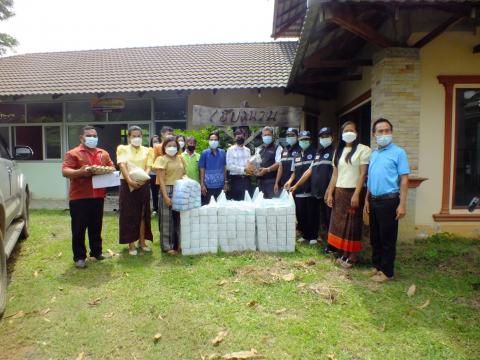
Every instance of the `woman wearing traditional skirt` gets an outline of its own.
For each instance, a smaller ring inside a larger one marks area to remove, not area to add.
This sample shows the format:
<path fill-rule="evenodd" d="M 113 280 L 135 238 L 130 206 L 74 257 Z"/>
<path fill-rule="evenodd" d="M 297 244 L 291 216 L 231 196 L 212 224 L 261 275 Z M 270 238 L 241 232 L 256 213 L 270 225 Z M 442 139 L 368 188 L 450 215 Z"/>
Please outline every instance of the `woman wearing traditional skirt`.
<path fill-rule="evenodd" d="M 160 187 L 159 210 L 159 220 L 160 242 L 162 251 L 172 255 L 176 255 L 180 249 L 180 215 L 178 211 L 172 210 L 172 199 L 174 183 L 186 175 L 186 169 L 183 157 L 178 155 L 180 148 L 178 143 L 174 137 L 167 137 L 162 145 L 162 152 L 164 155 L 157 158 L 154 163 L 153 169 L 157 171 L 157 177 Z"/>
<path fill-rule="evenodd" d="M 128 130 L 128 135 L 129 145 L 120 145 L 117 149 L 117 162 L 121 171 L 121 182 L 119 194 L 119 210 L 120 214 L 119 225 L 119 242 L 122 244 L 128 244 L 129 254 L 133 256 L 137 255 L 137 250 L 135 246 L 135 241 L 139 241 L 140 248 L 145 252 L 150 252 L 151 248 L 146 245 L 145 240 L 153 241 L 153 236 L 151 230 L 150 189 L 150 184 L 148 180 L 141 182 L 133 180 L 129 174 L 130 168 L 137 167 L 149 174 L 153 161 L 153 151 L 151 148 L 142 146 L 142 129 L 137 126 L 131 126 Z"/>
<path fill-rule="evenodd" d="M 333 207 L 328 235 L 328 243 L 344 253 L 336 262 L 345 268 L 351 268 L 356 261 L 357 254 L 362 248 L 361 240 L 363 221 L 362 209 L 365 196 L 365 182 L 371 151 L 369 147 L 359 143 L 356 125 L 352 122 L 348 121 L 341 126 L 341 135 L 334 158 L 334 169 L 326 197 L 327 206 Z"/>

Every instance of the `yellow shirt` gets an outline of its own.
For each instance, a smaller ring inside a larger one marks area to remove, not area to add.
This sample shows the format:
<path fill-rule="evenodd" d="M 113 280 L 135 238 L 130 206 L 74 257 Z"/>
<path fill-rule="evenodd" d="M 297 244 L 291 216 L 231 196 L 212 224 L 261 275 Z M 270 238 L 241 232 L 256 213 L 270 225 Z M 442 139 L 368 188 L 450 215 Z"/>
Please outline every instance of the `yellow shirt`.
<path fill-rule="evenodd" d="M 371 152 L 371 149 L 367 146 L 362 144 L 358 144 L 357 148 L 351 159 L 351 163 L 346 163 L 345 159 L 347 154 L 350 153 L 351 149 L 350 147 L 345 147 L 341 155 L 340 159 L 338 163 L 338 175 L 336 185 L 336 187 L 345 188 L 355 188 L 358 180 L 360 176 L 360 165 L 368 165 Z"/>
<path fill-rule="evenodd" d="M 136 166 L 146 171 L 147 169 L 152 167 L 154 154 L 153 153 L 153 149 L 147 147 L 141 146 L 137 148 L 131 145 L 119 145 L 117 148 L 117 164 L 124 163 L 131 163 Z"/>
<path fill-rule="evenodd" d="M 159 184 L 159 180 L 160 176 L 158 170 L 165 170 L 165 185 L 174 185 L 176 180 L 181 179 L 186 173 L 186 168 L 184 160 L 182 156 L 175 156 L 172 158 L 166 155 L 157 157 L 153 165 L 153 169 L 157 171 L 157 184 Z"/>

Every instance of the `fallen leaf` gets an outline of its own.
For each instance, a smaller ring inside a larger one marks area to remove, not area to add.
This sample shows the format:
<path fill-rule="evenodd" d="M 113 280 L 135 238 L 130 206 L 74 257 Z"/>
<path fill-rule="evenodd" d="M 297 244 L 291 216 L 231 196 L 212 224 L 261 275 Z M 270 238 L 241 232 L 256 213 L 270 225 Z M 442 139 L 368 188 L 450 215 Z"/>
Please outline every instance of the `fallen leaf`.
<path fill-rule="evenodd" d="M 312 259 L 308 260 L 305 262 L 305 265 L 310 266 L 312 266 L 316 264 L 316 261 Z"/>
<path fill-rule="evenodd" d="M 13 319 L 17 319 L 21 318 L 25 316 L 25 312 L 24 311 L 20 311 L 16 313 L 12 316 L 10 317 Z"/>
<path fill-rule="evenodd" d="M 407 291 L 408 298 L 409 297 L 410 297 L 414 296 L 416 292 L 416 288 L 415 284 L 412 284 Z"/>
<path fill-rule="evenodd" d="M 227 280 L 224 279 L 222 280 L 218 283 L 218 286 L 222 286 L 227 284 L 228 283 Z"/>
<path fill-rule="evenodd" d="M 62 252 L 59 252 L 57 255 L 58 259 L 59 258 L 63 255 Z"/>
<path fill-rule="evenodd" d="M 35 271 L 34 271 L 33 275 L 35 278 L 39 276 L 39 271 L 37 270 Z"/>
<path fill-rule="evenodd" d="M 213 346 L 218 346 L 225 338 L 228 333 L 227 331 L 223 330 L 218 333 L 218 334 L 211 342 Z"/>
<path fill-rule="evenodd" d="M 158 343 L 158 342 L 162 337 L 163 336 L 159 333 L 158 333 L 154 335 L 153 339 L 154 343 Z"/>
<path fill-rule="evenodd" d="M 44 315 L 48 314 L 51 310 L 52 309 L 48 308 L 42 311 L 43 316 Z"/>
<path fill-rule="evenodd" d="M 306 283 L 299 283 L 297 286 L 297 288 L 305 288 L 306 287 Z"/>
<path fill-rule="evenodd" d="M 51 303 L 55 303 L 56 301 L 56 296 L 53 296 L 50 301 Z"/>
<path fill-rule="evenodd" d="M 258 305 L 258 302 L 256 300 L 252 300 L 248 302 L 247 305 L 249 307 L 254 307 Z"/>
<path fill-rule="evenodd" d="M 329 353 L 327 356 L 328 360 L 336 360 L 334 353 Z"/>
<path fill-rule="evenodd" d="M 102 299 L 101 298 L 97 298 L 94 300 L 89 302 L 88 304 L 92 306 L 96 306 L 96 305 L 100 304 L 100 303 Z"/>
<path fill-rule="evenodd" d="M 109 313 L 108 313 L 103 316 L 105 317 L 103 318 L 108 319 L 113 317 L 115 313 L 113 312 Z"/>
<path fill-rule="evenodd" d="M 427 301 L 422 305 L 417 308 L 422 309 L 424 309 L 429 306 L 430 302 L 430 301 L 428 298 Z"/>
<path fill-rule="evenodd" d="M 52 321 L 47 318 L 45 317 L 44 316 L 43 320 L 49 323 Z"/>
<path fill-rule="evenodd" d="M 284 281 L 289 282 L 293 281 L 295 279 L 295 275 L 292 273 L 288 273 L 290 274 L 283 275 L 282 278 Z"/>
<path fill-rule="evenodd" d="M 84 357 L 84 352 L 82 352 L 78 354 L 76 358 L 76 360 L 82 360 Z"/>
<path fill-rule="evenodd" d="M 63 291 L 65 289 L 63 287 L 59 286 L 58 289 L 59 291 Z"/>
<path fill-rule="evenodd" d="M 281 308 L 283 309 L 280 309 L 276 311 L 275 310 L 275 314 L 279 315 L 284 313 L 288 310 L 285 308 Z"/>
<path fill-rule="evenodd" d="M 256 350 L 252 348 L 250 351 L 245 351 L 235 352 L 228 354 L 224 355 L 223 358 L 229 360 L 237 360 L 248 359 L 257 358 L 261 357 Z"/>

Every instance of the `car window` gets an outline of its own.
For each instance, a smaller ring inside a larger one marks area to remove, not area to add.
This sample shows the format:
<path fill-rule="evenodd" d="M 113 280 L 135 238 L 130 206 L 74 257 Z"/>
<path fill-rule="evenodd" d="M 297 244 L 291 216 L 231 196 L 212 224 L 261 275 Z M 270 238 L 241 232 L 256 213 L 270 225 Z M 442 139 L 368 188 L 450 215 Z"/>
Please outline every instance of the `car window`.
<path fill-rule="evenodd" d="M 10 155 L 7 149 L 6 143 L 2 136 L 0 134 L 0 157 L 6 159 L 10 159 Z"/>

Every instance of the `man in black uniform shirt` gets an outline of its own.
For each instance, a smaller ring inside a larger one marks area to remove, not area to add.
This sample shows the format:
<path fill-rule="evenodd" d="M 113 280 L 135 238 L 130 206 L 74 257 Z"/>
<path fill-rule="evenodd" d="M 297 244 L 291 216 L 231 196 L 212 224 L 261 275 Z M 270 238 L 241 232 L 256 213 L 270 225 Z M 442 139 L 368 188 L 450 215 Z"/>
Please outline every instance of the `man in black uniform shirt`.
<path fill-rule="evenodd" d="M 275 193 L 278 194 L 284 186 L 286 182 L 290 179 L 292 172 L 292 166 L 293 158 L 297 156 L 301 153 L 301 149 L 298 143 L 298 133 L 297 129 L 293 128 L 287 128 L 286 138 L 287 146 L 283 150 L 281 154 L 281 158 L 279 167 L 277 172 L 276 181 L 274 189 Z"/>
<path fill-rule="evenodd" d="M 311 182 L 309 178 L 304 183 L 297 187 L 294 196 L 296 208 L 297 222 L 297 228 L 302 236 L 298 241 L 301 242 L 308 241 L 312 244 L 317 243 L 318 231 L 318 212 L 315 211 L 316 201 L 311 192 Z M 294 157 L 292 167 L 293 172 L 290 178 L 284 186 L 286 190 L 290 190 L 291 186 L 295 184 L 310 167 L 314 160 L 316 153 L 315 149 L 311 145 L 311 137 L 309 131 L 301 131 L 298 138 L 301 150 L 300 154 Z"/>
<path fill-rule="evenodd" d="M 265 126 L 262 131 L 262 136 L 263 144 L 257 149 L 257 153 L 260 155 L 261 161 L 260 168 L 254 173 L 257 177 L 259 189 L 264 194 L 264 198 L 269 199 L 273 198 L 275 196 L 274 191 L 274 187 L 280 162 L 283 149 L 279 144 L 275 144 L 273 136 L 274 131 L 272 127 Z"/>
<path fill-rule="evenodd" d="M 311 192 L 316 202 L 315 208 L 316 218 L 320 218 L 320 222 L 317 222 L 317 232 L 321 226 L 327 233 L 330 222 L 331 207 L 330 209 L 326 204 L 324 198 L 329 185 L 333 170 L 333 162 L 334 151 L 332 131 L 330 127 L 322 127 L 319 132 L 319 147 L 314 159 L 310 167 L 290 190 L 295 193 L 299 187 L 309 179 L 311 183 Z M 335 249 L 327 244 L 325 248 L 325 252 L 333 252 Z"/>

